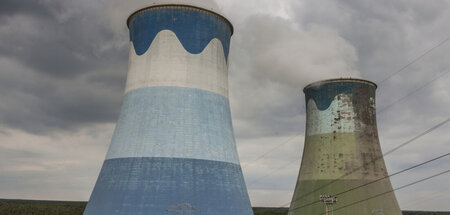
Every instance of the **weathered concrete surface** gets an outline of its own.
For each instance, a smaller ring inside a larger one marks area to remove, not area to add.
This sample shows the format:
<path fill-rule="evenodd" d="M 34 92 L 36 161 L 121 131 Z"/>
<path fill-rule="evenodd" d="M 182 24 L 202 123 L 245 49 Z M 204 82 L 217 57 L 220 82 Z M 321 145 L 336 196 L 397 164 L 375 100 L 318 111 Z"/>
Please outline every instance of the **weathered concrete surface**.
<path fill-rule="evenodd" d="M 303 90 L 306 94 L 307 116 L 305 144 L 301 166 L 297 184 L 290 208 L 289 215 L 316 215 L 323 214 L 325 210 L 325 205 L 318 201 L 320 195 L 334 195 L 371 182 L 387 176 L 387 173 L 378 139 L 375 110 L 375 95 L 376 85 L 369 81 L 354 79 L 337 79 L 314 83 Z M 359 203 L 355 203 L 392 189 L 391 181 L 387 178 L 351 191 L 338 196 L 338 203 L 334 205 L 335 215 L 353 214 L 362 215 L 402 215 L 393 192 Z M 353 204 L 344 208 L 342 207 Z"/>
<path fill-rule="evenodd" d="M 130 32 L 130 52 L 129 69 L 122 107 L 106 158 L 84 214 L 89 215 L 142 215 L 146 214 L 157 215 L 184 214 L 207 215 L 253 215 L 237 152 L 232 125 L 228 93 L 228 55 L 232 26 L 225 18 L 210 11 L 190 6 L 174 5 L 158 5 L 138 11 L 131 16 L 128 21 Z"/>

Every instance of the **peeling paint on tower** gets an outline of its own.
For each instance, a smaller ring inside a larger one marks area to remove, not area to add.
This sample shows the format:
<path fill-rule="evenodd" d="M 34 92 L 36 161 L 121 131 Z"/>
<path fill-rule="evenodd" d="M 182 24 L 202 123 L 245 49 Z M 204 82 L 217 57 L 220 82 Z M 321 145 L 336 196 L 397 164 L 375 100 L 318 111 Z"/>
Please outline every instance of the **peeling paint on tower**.
<path fill-rule="evenodd" d="M 358 79 L 334 79 L 317 82 L 309 85 L 304 89 L 307 107 L 307 116 L 305 142 L 301 166 L 294 194 L 290 208 L 289 215 L 312 214 L 323 214 L 325 206 L 319 203 L 309 204 L 319 200 L 319 195 L 333 195 L 387 176 L 387 173 L 378 138 L 376 120 L 375 97 L 376 84 L 369 81 Z M 334 212 L 335 215 L 346 214 L 371 215 L 375 212 L 377 215 L 381 211 L 386 214 L 395 215 L 402 215 L 394 193 L 389 193 L 384 195 L 356 204 Z M 337 208 L 374 196 L 392 189 L 389 177 L 371 184 L 351 191 L 338 196 L 339 200 L 335 206 Z"/>

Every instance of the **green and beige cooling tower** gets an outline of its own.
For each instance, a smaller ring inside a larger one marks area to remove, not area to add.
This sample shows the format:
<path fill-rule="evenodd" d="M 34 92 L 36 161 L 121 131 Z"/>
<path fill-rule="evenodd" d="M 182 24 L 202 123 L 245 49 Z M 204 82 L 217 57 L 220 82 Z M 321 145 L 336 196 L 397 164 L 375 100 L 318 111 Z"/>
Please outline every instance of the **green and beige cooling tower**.
<path fill-rule="evenodd" d="M 372 82 L 359 79 L 333 79 L 313 83 L 304 88 L 307 110 L 307 116 L 304 151 L 299 175 L 289 212 L 289 215 L 317 215 L 326 214 L 326 205 L 319 201 L 321 195 L 337 196 L 338 201 L 333 206 L 333 215 L 402 215 L 394 193 L 389 191 L 393 189 L 388 177 L 379 142 L 376 123 L 375 95 L 376 85 Z"/>

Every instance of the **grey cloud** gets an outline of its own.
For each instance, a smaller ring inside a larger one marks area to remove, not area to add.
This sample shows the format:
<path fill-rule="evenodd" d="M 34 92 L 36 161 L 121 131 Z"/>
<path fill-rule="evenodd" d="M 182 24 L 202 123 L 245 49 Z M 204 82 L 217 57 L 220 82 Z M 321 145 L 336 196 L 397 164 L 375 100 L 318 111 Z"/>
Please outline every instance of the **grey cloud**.
<path fill-rule="evenodd" d="M 52 135 L 35 135 L 15 129 L 9 129 L 7 130 L 10 135 L 0 135 L 1 142 L 0 151 L 0 188 L 2 191 L 2 198 L 22 198 L 43 200 L 44 199 L 69 200 L 87 200 L 92 189 L 101 166 L 113 129 L 113 124 L 103 124 L 85 126 L 78 131 L 74 131 L 71 133 L 60 133 Z"/>
<path fill-rule="evenodd" d="M 356 48 L 359 58 L 357 65 L 362 77 L 378 82 L 384 79 L 450 35 L 450 31 L 442 29 L 442 21 L 449 18 L 449 3 L 445 1 L 428 2 L 425 6 L 422 1 L 319 1 L 307 1 L 302 4 L 294 3 L 296 12 L 295 20 L 298 26 L 306 26 L 320 24 L 336 30 L 345 40 Z M 420 60 L 380 85 L 377 91 L 378 110 L 396 101 L 424 84 L 445 70 L 450 66 L 445 60 L 450 57 L 448 50 L 450 44 L 444 44 Z M 444 82 L 449 78 L 442 78 L 391 107 L 378 117 L 382 135 L 385 128 L 390 129 L 409 121 L 406 126 L 425 128 L 423 121 L 430 122 L 437 118 L 448 116 L 449 112 L 443 107 L 448 105 L 449 100 L 435 98 L 436 90 L 435 86 L 440 82 Z"/>
<path fill-rule="evenodd" d="M 39 72 L 48 74 L 62 78 L 70 78 L 88 72 L 93 68 L 100 67 L 107 58 L 122 57 L 127 55 L 121 55 L 115 50 L 103 52 L 101 57 L 96 54 L 100 45 L 105 41 L 109 41 L 113 39 L 114 33 L 105 28 L 100 15 L 93 10 L 82 11 L 81 9 L 63 19 L 57 16 L 65 12 L 60 12 L 55 15 L 50 11 L 46 11 L 47 17 L 43 18 L 34 14 L 26 15 L 22 15 L 20 9 L 14 14 L 9 15 L 9 17 L 0 27 L 0 35 L 3 39 L 0 43 L 0 56 L 5 56 L 12 57 L 19 60 L 27 66 L 32 68 Z M 125 40 L 122 44 L 126 44 Z"/>
<path fill-rule="evenodd" d="M 7 0 L 3 0 L 1 3 L 0 12 L 0 17 L 6 18 L 9 16 L 20 14 L 27 14 L 40 17 L 41 18 L 50 18 L 52 17 L 51 13 L 51 9 L 47 6 L 50 6 L 55 9 L 61 8 L 61 4 L 59 4 L 60 2 L 55 1 L 51 4 L 45 5 L 43 1 L 34 0 L 28 1 Z"/>
<path fill-rule="evenodd" d="M 425 5 L 420 1 L 379 1 L 375 2 L 371 1 L 320 1 L 322 2 L 306 1 L 303 5 L 297 6 L 296 21 L 302 26 L 314 24 L 322 24 L 335 29 L 350 43 L 355 46 L 360 59 L 358 65 L 363 77 L 376 81 L 381 80 L 391 72 L 405 64 L 415 56 L 422 52 L 433 44 L 431 41 L 438 41 L 444 39 L 448 34 L 437 32 L 442 30 L 432 23 L 440 23 L 440 19 L 447 15 L 449 3 L 445 1 L 436 1 Z M 389 52 L 389 58 L 384 54 Z"/>
<path fill-rule="evenodd" d="M 120 108 L 122 89 L 124 85 L 123 77 L 111 78 L 115 76 L 109 75 L 111 82 L 107 83 L 89 80 L 83 76 L 77 79 L 63 80 L 45 75 L 40 75 L 32 70 L 24 68 L 17 70 L 12 69 L 0 74 L 0 82 L 5 90 L 0 92 L 3 101 L 0 105 L 0 121 L 8 127 L 21 129 L 33 133 L 41 133 L 43 134 L 54 131 L 67 130 L 69 131 L 78 127 L 89 123 L 110 122 L 115 120 L 118 114 Z M 5 69 L 5 64 L 0 61 L 0 65 Z M 119 84 L 120 86 L 110 86 L 110 84 Z"/>
<path fill-rule="evenodd" d="M 135 1 L 131 2 L 113 1 L 109 2 L 99 1 L 58 1 L 46 0 L 29 2 L 15 1 L 8 1 L 1 3 L 10 9 L 0 11 L 5 21 L 0 24 L 0 50 L 1 82 L 0 89 L 3 103 L 0 107 L 0 123 L 7 127 L 22 129 L 29 132 L 44 134 L 56 131 L 70 131 L 91 123 L 113 122 L 117 119 L 127 70 L 128 48 L 128 38 L 125 20 L 130 13 L 140 7 L 150 5 L 152 1 Z M 209 6 L 219 8 L 210 2 Z"/>
<path fill-rule="evenodd" d="M 129 14 L 140 7 L 149 5 L 153 1 L 101 1 L 57 1 L 51 0 L 29 1 L 7 1 L 0 3 L 0 89 L 0 178 L 0 187 L 8 198 L 49 198 L 86 200 L 95 181 L 120 108 L 127 70 L 128 38 L 125 20 Z M 448 36 L 450 31 L 447 27 L 450 16 L 448 1 L 441 0 L 425 2 L 418 0 L 384 1 L 331 1 L 280 1 L 276 2 L 256 0 L 243 1 L 232 0 L 218 2 L 235 26 L 230 52 L 230 98 L 234 127 L 242 163 L 247 163 L 303 130 L 305 125 L 303 86 L 314 80 L 344 76 L 360 76 L 376 81 L 381 80 Z M 449 116 L 450 92 L 448 85 L 450 74 L 436 81 L 377 116 L 382 148 L 385 152 Z M 445 44 L 378 87 L 377 96 L 378 110 L 407 94 L 448 67 L 450 44 Z M 300 161 L 262 180 L 248 185 L 253 204 L 278 206 L 290 200 Z M 444 127 L 385 159 L 389 170 L 394 171 L 434 156 L 448 149 L 448 127 Z M 278 169 L 296 156 L 300 156 L 303 137 L 299 136 L 248 167 L 242 166 L 248 183 Z M 425 191 L 440 189 L 427 186 L 400 193 L 400 202 L 407 202 L 415 191 L 426 197 Z M 393 178 L 394 185 L 400 185 L 411 178 L 405 177 Z M 414 177 L 432 173 L 419 168 Z M 432 170 L 438 171 L 446 162 L 437 162 Z M 438 202 L 433 206 L 423 206 L 422 209 L 443 208 Z M 112 124 L 106 129 L 94 129 L 98 125 Z M 66 188 L 68 181 L 75 186 Z"/>
<path fill-rule="evenodd" d="M 265 78 L 295 87 L 303 87 L 312 82 L 331 77 L 358 77 L 359 74 L 355 67 L 358 58 L 354 48 L 338 35 L 336 31 L 325 26 L 317 25 L 311 25 L 304 29 L 295 27 L 295 23 L 289 21 L 281 18 L 260 15 L 251 17 L 247 21 L 242 31 L 239 45 L 244 46 L 246 51 L 249 55 L 250 61 L 255 67 L 253 74 L 253 78 Z"/>
<path fill-rule="evenodd" d="M 0 48 L 1 82 L 0 89 L 3 102 L 0 106 L 0 123 L 7 127 L 22 129 L 29 132 L 45 134 L 49 132 L 65 130 L 69 131 L 90 123 L 109 122 L 115 121 L 119 111 L 127 67 L 127 39 L 119 39 L 122 35 L 113 31 L 109 28 L 104 14 L 96 12 L 100 9 L 101 3 L 79 4 L 66 2 L 62 3 L 56 3 L 52 1 L 34 1 L 30 2 L 33 11 L 19 1 L 8 2 L 11 9 L 3 15 L 6 21 L 0 24 Z"/>
<path fill-rule="evenodd" d="M 0 156 L 3 157 L 10 157 L 16 159 L 22 159 L 26 158 L 27 159 L 31 159 L 35 158 L 40 157 L 39 153 L 38 153 L 31 151 L 14 149 L 10 149 L 5 147 L 0 146 Z"/>
<path fill-rule="evenodd" d="M 448 19 L 449 6 L 447 2 L 441 1 L 429 3 L 421 9 L 421 1 L 374 2 L 362 1 L 305 1 L 301 3 L 293 2 L 294 19 L 287 21 L 267 15 L 260 15 L 260 21 L 245 21 L 235 35 L 233 47 L 237 53 L 232 52 L 231 69 L 231 83 L 238 82 L 231 90 L 232 107 L 238 141 L 244 148 L 251 145 L 261 147 L 274 147 L 283 141 L 261 141 L 257 144 L 252 144 L 251 140 L 261 136 L 268 139 L 277 135 L 278 131 L 288 136 L 304 129 L 304 103 L 300 98 L 302 93 L 293 93 L 301 91 L 301 78 L 307 79 L 312 76 L 306 71 L 301 71 L 296 78 L 284 71 L 292 71 L 288 64 L 297 65 L 290 57 L 295 56 L 304 57 L 292 52 L 281 55 L 273 51 L 279 44 L 274 37 L 278 36 L 277 31 L 282 39 L 288 41 L 305 40 L 305 37 L 297 36 L 290 37 L 285 35 L 298 35 L 298 31 L 308 33 L 312 26 L 321 26 L 341 38 L 349 47 L 353 47 L 358 58 L 352 62 L 363 78 L 375 81 L 382 80 L 450 35 L 450 31 L 441 29 L 447 25 L 442 22 Z M 383 151 L 387 151 L 420 133 L 450 116 L 448 109 L 450 105 L 448 82 L 450 77 L 447 75 L 414 93 L 378 115 L 378 125 Z M 377 105 L 380 109 L 400 99 L 447 69 L 450 55 L 449 51 L 450 43 L 440 47 L 403 71 L 382 84 L 377 91 Z M 444 128 L 417 141 L 385 159 L 391 173 L 433 157 L 439 152 L 448 151 L 447 135 Z M 250 170 L 243 168 L 247 178 L 251 179 L 258 178 L 259 172 L 272 172 L 278 168 L 267 164 L 275 161 L 270 158 L 265 158 L 258 161 Z M 273 177 L 249 186 L 252 194 L 258 190 L 273 188 L 280 179 Z M 402 185 L 411 178 L 411 173 L 393 180 L 394 185 Z M 413 174 L 418 177 L 433 173 L 418 168 Z M 276 151 L 268 154 L 286 162 L 286 154 L 276 156 Z M 292 117 L 292 123 L 276 114 L 281 112 Z M 443 161 L 432 164 L 437 172 L 443 166 Z M 426 190 L 426 186 L 403 192 L 410 193 Z M 273 60 L 269 58 L 257 58 L 267 53 L 272 54 Z M 297 111 L 287 111 L 283 107 L 298 107 Z M 315 47 L 327 49 L 331 47 L 323 43 Z M 284 57 L 289 61 L 278 64 L 276 61 Z M 332 78 L 334 74 L 330 71 L 323 78 Z M 254 197 L 263 203 L 262 194 Z M 246 155 L 243 163 L 253 160 Z M 243 75 L 241 69 L 250 74 Z M 291 50 L 292 46 L 281 50 Z M 443 208 L 435 204 L 433 208 Z M 300 69 L 306 62 L 301 62 Z M 270 24 L 278 20 L 278 24 Z M 260 168 L 256 173 L 254 168 Z"/>
<path fill-rule="evenodd" d="M 299 28 L 292 22 L 283 18 L 266 15 L 254 15 L 245 20 L 242 25 L 236 26 L 236 32 L 233 39 L 231 55 L 230 82 L 231 100 L 234 120 L 237 122 L 235 128 L 238 138 L 248 138 L 260 136 L 276 136 L 297 133 L 305 128 L 302 122 L 304 118 L 304 98 L 302 90 L 304 86 L 314 81 L 330 78 L 349 77 L 359 77 L 359 73 L 356 68 L 358 58 L 354 48 L 338 35 L 336 31 L 325 26 L 319 25 L 310 26 L 306 28 Z"/>

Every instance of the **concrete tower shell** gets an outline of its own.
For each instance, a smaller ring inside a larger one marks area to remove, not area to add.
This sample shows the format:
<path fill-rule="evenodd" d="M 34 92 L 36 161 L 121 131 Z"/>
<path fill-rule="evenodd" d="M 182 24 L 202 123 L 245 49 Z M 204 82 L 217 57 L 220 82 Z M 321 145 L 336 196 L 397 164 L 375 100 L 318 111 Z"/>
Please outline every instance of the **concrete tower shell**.
<path fill-rule="evenodd" d="M 304 151 L 300 170 L 290 209 L 289 215 L 315 215 L 324 214 L 326 206 L 322 203 L 309 204 L 318 201 L 320 195 L 334 195 L 352 188 L 363 185 L 387 176 L 387 172 L 379 143 L 376 121 L 375 96 L 376 84 L 369 81 L 358 79 L 333 79 L 313 83 L 304 88 L 307 110 L 307 116 Z M 387 191 L 392 189 L 389 178 L 387 178 L 348 192 L 338 196 L 338 202 L 334 205 L 335 215 L 353 214 L 364 215 L 402 215 L 393 192 L 358 203 L 357 202 Z M 357 203 L 341 209 L 340 208 L 353 203 Z"/>
<path fill-rule="evenodd" d="M 228 56 L 231 36 L 234 29 L 229 21 L 217 13 L 194 6 L 169 4 L 171 5 L 156 5 L 136 11 L 128 19 L 130 38 L 129 68 L 123 102 L 120 113 L 107 155 L 85 211 L 84 215 L 141 214 L 163 215 L 170 214 L 223 215 L 253 215 L 238 156 L 232 125 L 228 95 Z"/>

